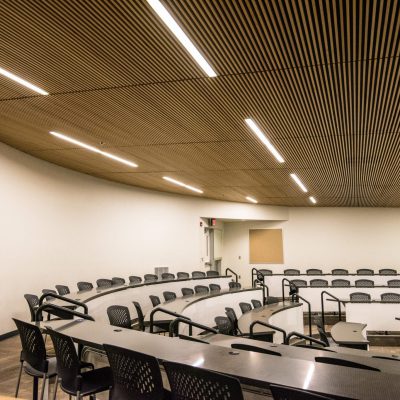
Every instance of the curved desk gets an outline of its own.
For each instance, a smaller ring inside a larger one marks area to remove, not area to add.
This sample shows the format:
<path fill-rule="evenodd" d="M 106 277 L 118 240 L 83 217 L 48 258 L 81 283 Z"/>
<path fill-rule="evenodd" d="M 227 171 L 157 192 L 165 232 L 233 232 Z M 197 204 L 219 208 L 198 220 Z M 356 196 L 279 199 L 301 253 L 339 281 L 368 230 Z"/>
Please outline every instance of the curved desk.
<path fill-rule="evenodd" d="M 303 310 L 302 303 L 280 302 L 279 303 L 271 304 L 258 308 L 252 310 L 242 315 L 238 320 L 238 326 L 240 331 L 244 334 L 248 335 L 250 332 L 250 324 L 258 320 L 274 325 L 283 329 L 288 333 L 294 331 L 304 333 L 303 314 Z M 256 325 L 253 332 L 256 334 L 275 332 L 273 339 L 274 343 L 283 343 L 283 336 L 281 332 L 274 331 L 266 327 L 260 325 Z"/>
<path fill-rule="evenodd" d="M 331 329 L 331 336 L 334 341 L 340 346 L 353 348 L 358 349 L 368 350 L 368 346 L 369 342 L 366 338 L 365 333 L 365 329 L 367 325 L 362 323 L 344 322 L 337 322 Z"/>

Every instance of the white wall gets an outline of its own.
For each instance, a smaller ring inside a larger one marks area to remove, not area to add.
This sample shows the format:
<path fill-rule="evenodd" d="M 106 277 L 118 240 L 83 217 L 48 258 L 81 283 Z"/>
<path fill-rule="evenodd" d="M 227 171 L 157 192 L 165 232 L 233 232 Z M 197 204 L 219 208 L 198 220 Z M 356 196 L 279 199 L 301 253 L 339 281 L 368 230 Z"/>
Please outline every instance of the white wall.
<path fill-rule="evenodd" d="M 74 291 L 78 280 L 94 281 L 100 277 L 139 275 L 153 271 L 154 266 L 169 266 L 173 272 L 198 269 L 201 265 L 203 228 L 199 227 L 200 217 L 261 219 L 286 219 L 288 215 L 287 208 L 262 206 L 205 200 L 187 196 L 179 196 L 144 190 L 99 179 L 65 169 L 27 155 L 0 143 L 0 266 L 1 270 L 0 289 L 2 304 L 0 311 L 0 335 L 15 329 L 11 320 L 12 316 L 28 318 L 27 305 L 23 297 L 24 293 L 39 294 L 43 288 L 53 288 L 55 284 L 68 284 Z"/>
<path fill-rule="evenodd" d="M 390 267 L 397 268 L 400 272 L 400 209 L 396 208 L 289 208 L 289 220 L 285 222 L 225 222 L 224 230 L 223 267 L 233 267 L 242 277 L 242 283 L 250 285 L 249 248 L 249 229 L 256 228 L 279 228 L 283 229 L 284 255 L 284 262 L 285 266 L 303 269 L 315 267 L 323 269 L 327 272 L 336 267 L 343 267 L 355 272 L 357 268 L 368 267 L 377 271 L 382 267 Z M 264 265 L 258 267 L 271 269 L 282 272 L 284 265 Z"/>

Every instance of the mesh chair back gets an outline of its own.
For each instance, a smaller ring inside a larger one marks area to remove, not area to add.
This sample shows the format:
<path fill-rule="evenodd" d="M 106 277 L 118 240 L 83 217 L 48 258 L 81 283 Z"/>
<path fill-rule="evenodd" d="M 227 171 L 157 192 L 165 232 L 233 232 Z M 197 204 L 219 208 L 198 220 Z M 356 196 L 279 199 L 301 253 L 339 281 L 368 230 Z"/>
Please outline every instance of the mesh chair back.
<path fill-rule="evenodd" d="M 171 389 L 172 395 L 172 399 L 177 400 L 194 400 L 201 399 L 224 400 L 243 400 L 242 390 L 239 382 L 236 378 L 230 377 L 203 369 L 176 363 L 168 362 L 163 363 L 167 374 Z"/>
<path fill-rule="evenodd" d="M 332 398 L 319 395 L 309 392 L 305 390 L 291 388 L 283 386 L 270 384 L 269 388 L 273 396 L 273 400 L 332 400 Z"/>
<path fill-rule="evenodd" d="M 144 316 L 142 309 L 139 303 L 135 301 L 134 300 L 133 304 L 136 310 L 137 314 L 138 322 L 138 326 L 139 330 L 144 331 L 145 331 Z"/>
<path fill-rule="evenodd" d="M 215 322 L 219 333 L 227 335 L 233 335 L 233 328 L 231 320 L 228 317 L 224 316 L 218 316 L 214 318 Z"/>
<path fill-rule="evenodd" d="M 115 285 L 122 285 L 126 283 L 124 278 L 117 277 L 113 277 L 112 280 L 112 284 Z"/>
<path fill-rule="evenodd" d="M 161 302 L 158 296 L 152 295 L 149 296 L 149 297 L 152 303 L 153 307 L 155 307 L 162 303 Z"/>
<path fill-rule="evenodd" d="M 48 295 L 50 296 L 46 296 L 46 301 L 53 299 L 55 298 L 51 296 L 49 295 L 54 294 L 57 294 L 56 290 L 50 289 L 43 289 L 42 292 L 42 294 L 50 294 Z"/>
<path fill-rule="evenodd" d="M 216 284 L 209 284 L 210 291 L 213 292 L 220 292 L 221 290 L 221 289 L 220 285 Z"/>
<path fill-rule="evenodd" d="M 281 356 L 281 353 L 267 349 L 254 346 L 246 344 L 239 343 L 235 343 L 231 345 L 231 348 L 241 350 L 256 352 L 265 354 L 277 356 Z"/>
<path fill-rule="evenodd" d="M 80 374 L 80 362 L 72 338 L 54 330 L 49 330 L 49 334 L 52 340 L 57 361 L 57 373 L 61 380 L 62 387 L 72 392 L 76 392 L 80 389 L 79 387 L 80 381 L 77 376 Z"/>
<path fill-rule="evenodd" d="M 327 287 L 328 285 L 328 281 L 323 279 L 313 279 L 311 280 L 310 281 L 310 287 Z"/>
<path fill-rule="evenodd" d="M 176 295 L 174 292 L 168 291 L 164 291 L 163 294 L 165 301 L 175 300 L 177 296 Z"/>
<path fill-rule="evenodd" d="M 348 270 L 346 269 L 336 268 L 338 269 L 334 269 L 330 272 L 332 272 L 332 275 L 348 275 Z"/>
<path fill-rule="evenodd" d="M 209 277 L 217 277 L 219 276 L 219 272 L 214 270 L 210 270 L 206 272 L 206 275 Z"/>
<path fill-rule="evenodd" d="M 132 284 L 140 284 L 142 282 L 142 278 L 138 276 L 129 276 L 129 282 Z"/>
<path fill-rule="evenodd" d="M 322 275 L 322 270 L 318 269 L 307 269 L 306 271 L 307 275 Z"/>
<path fill-rule="evenodd" d="M 47 372 L 48 363 L 46 357 L 46 353 L 45 344 L 40 329 L 36 326 L 17 319 L 13 318 L 19 333 L 20 338 L 25 361 L 31 366 L 38 371 Z"/>
<path fill-rule="evenodd" d="M 189 273 L 185 272 L 178 272 L 177 274 L 177 278 L 180 279 L 189 279 L 190 277 Z"/>
<path fill-rule="evenodd" d="M 371 300 L 371 298 L 370 294 L 366 293 L 359 292 L 355 292 L 350 294 L 350 301 L 353 302 L 370 302 Z"/>
<path fill-rule="evenodd" d="M 226 315 L 229 319 L 230 320 L 233 327 L 233 334 L 236 335 L 238 334 L 238 319 L 236 314 L 233 308 L 229 307 L 226 307 L 225 310 Z"/>
<path fill-rule="evenodd" d="M 78 291 L 89 290 L 93 289 L 93 284 L 89 282 L 81 281 L 77 283 Z"/>
<path fill-rule="evenodd" d="M 207 286 L 201 285 L 197 285 L 194 287 L 195 293 L 208 294 L 209 292 L 209 288 Z"/>
<path fill-rule="evenodd" d="M 362 269 L 358 269 L 357 271 L 357 275 L 374 275 L 374 271 L 372 269 L 368 269 L 364 268 Z"/>
<path fill-rule="evenodd" d="M 158 280 L 158 276 L 154 274 L 145 274 L 144 277 L 144 281 L 147 282 L 154 282 Z"/>
<path fill-rule="evenodd" d="M 300 271 L 296 269 L 285 269 L 284 271 L 284 275 L 300 275 Z"/>
<path fill-rule="evenodd" d="M 100 279 L 99 279 L 96 281 L 98 289 L 99 288 L 104 288 L 111 287 L 113 283 L 112 280 L 108 279 L 102 279 L 104 278 Z"/>
<path fill-rule="evenodd" d="M 161 276 L 162 280 L 173 280 L 175 279 L 175 275 L 172 273 L 162 273 Z"/>
<path fill-rule="evenodd" d="M 252 299 L 251 302 L 252 304 L 254 309 L 259 308 L 263 307 L 262 306 L 262 302 L 261 301 L 256 299 Z"/>
<path fill-rule="evenodd" d="M 120 305 L 112 305 L 107 308 L 107 314 L 111 325 L 114 326 L 131 329 L 131 320 L 129 311 L 128 307 Z"/>
<path fill-rule="evenodd" d="M 31 294 L 25 294 L 24 297 L 26 300 L 28 304 L 29 309 L 31 316 L 31 321 L 35 321 L 35 311 L 36 309 L 39 305 L 39 300 L 38 296 Z M 40 320 L 43 320 L 43 317 L 41 316 Z"/>
<path fill-rule="evenodd" d="M 400 287 L 400 280 L 398 279 L 394 279 L 392 280 L 388 280 L 387 285 L 389 287 Z"/>
<path fill-rule="evenodd" d="M 61 285 L 57 285 L 54 287 L 56 287 L 58 294 L 64 296 L 62 295 L 66 295 L 70 293 L 70 291 L 68 287 L 69 286 Z"/>
<path fill-rule="evenodd" d="M 380 372 L 380 370 L 376 368 L 362 364 L 343 359 L 338 358 L 326 357 L 315 357 L 315 361 L 318 362 L 335 365 L 345 366 L 346 367 L 362 369 Z"/>
<path fill-rule="evenodd" d="M 314 323 L 317 327 L 318 332 L 320 337 L 320 340 L 324 343 L 326 347 L 329 347 L 330 345 L 327 334 L 325 330 L 324 326 L 320 317 L 315 317 L 314 319 Z"/>
<path fill-rule="evenodd" d="M 385 268 L 387 269 L 380 269 L 379 272 L 380 275 L 396 275 L 397 273 L 398 272 L 394 269 L 389 269 Z"/>
<path fill-rule="evenodd" d="M 229 285 L 229 289 L 232 290 L 237 290 L 241 289 L 241 284 L 238 282 L 231 281 L 228 285 Z"/>
<path fill-rule="evenodd" d="M 250 303 L 244 302 L 240 302 L 239 305 L 240 308 L 243 315 L 244 314 L 252 310 L 252 307 Z"/>
<path fill-rule="evenodd" d="M 272 271 L 268 269 L 259 269 L 258 272 L 263 275 L 266 276 L 272 275 Z"/>
<path fill-rule="evenodd" d="M 107 354 L 113 377 L 113 385 L 110 395 L 110 399 L 127 400 L 133 399 L 144 400 L 159 400 L 164 399 L 164 392 L 161 374 L 158 362 L 156 358 L 145 354 L 122 348 L 111 345 L 104 344 L 104 348 Z"/>
<path fill-rule="evenodd" d="M 331 285 L 334 287 L 349 287 L 350 285 L 350 281 L 343 279 L 333 279 Z"/>
<path fill-rule="evenodd" d="M 190 288 L 182 288 L 181 291 L 183 296 L 187 296 L 192 295 L 194 294 L 194 290 Z"/>
<path fill-rule="evenodd" d="M 297 287 L 307 287 L 307 282 L 306 280 L 296 279 L 292 279 L 291 282 Z"/>
<path fill-rule="evenodd" d="M 193 271 L 192 274 L 192 278 L 201 278 L 206 277 L 206 274 L 204 272 L 200 271 Z"/>
<path fill-rule="evenodd" d="M 382 294 L 381 295 L 381 301 L 384 302 L 390 302 L 399 303 L 400 301 L 400 294 L 396 293 L 384 293 Z"/>
<path fill-rule="evenodd" d="M 374 287 L 374 281 L 372 280 L 365 279 L 355 280 L 355 286 L 358 287 Z"/>

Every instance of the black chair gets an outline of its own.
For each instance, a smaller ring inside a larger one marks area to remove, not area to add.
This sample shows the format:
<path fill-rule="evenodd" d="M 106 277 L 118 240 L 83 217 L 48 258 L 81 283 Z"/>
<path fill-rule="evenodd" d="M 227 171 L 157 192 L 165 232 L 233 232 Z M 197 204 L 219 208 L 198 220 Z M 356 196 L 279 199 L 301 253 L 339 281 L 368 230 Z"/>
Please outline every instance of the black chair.
<path fill-rule="evenodd" d="M 178 272 L 177 274 L 177 278 L 180 279 L 188 279 L 190 278 L 190 274 L 186 272 Z"/>
<path fill-rule="evenodd" d="M 209 284 L 210 291 L 216 293 L 216 292 L 220 292 L 221 290 L 221 289 L 220 285 L 216 284 Z"/>
<path fill-rule="evenodd" d="M 389 287 L 400 287 L 400 280 L 398 279 L 394 279 L 392 280 L 388 280 L 387 285 Z"/>
<path fill-rule="evenodd" d="M 120 305 L 112 305 L 107 308 L 107 314 L 109 319 L 110 325 L 123 328 L 132 329 L 132 324 L 130 314 L 128 307 Z"/>
<path fill-rule="evenodd" d="M 162 273 L 161 275 L 161 279 L 164 280 L 175 280 L 175 275 L 172 273 Z"/>
<path fill-rule="evenodd" d="M 350 301 L 353 302 L 369 302 L 371 301 L 371 297 L 370 294 L 359 292 L 355 292 L 350 294 Z"/>
<path fill-rule="evenodd" d="M 330 342 L 321 318 L 317 316 L 317 317 L 314 318 L 314 323 L 316 326 L 320 337 L 320 341 L 322 341 L 325 345 L 326 347 L 330 347 Z"/>
<path fill-rule="evenodd" d="M 164 291 L 163 294 L 165 301 L 175 300 L 177 296 L 176 295 L 174 292 L 168 291 Z"/>
<path fill-rule="evenodd" d="M 259 308 L 261 308 L 263 306 L 261 301 L 256 299 L 252 299 L 251 302 L 252 304 L 254 309 Z"/>
<path fill-rule="evenodd" d="M 313 269 L 307 269 L 306 272 L 307 275 L 322 275 L 322 270 L 318 269 L 317 269 L 311 268 Z"/>
<path fill-rule="evenodd" d="M 154 274 L 145 274 L 144 277 L 144 282 L 148 283 L 149 282 L 153 282 L 158 281 L 158 276 Z"/>
<path fill-rule="evenodd" d="M 39 300 L 38 296 L 31 294 L 25 294 L 24 297 L 26 300 L 28 304 L 29 309 L 31 316 L 31 321 L 35 321 L 35 312 L 36 310 L 39 306 Z M 40 320 L 41 322 L 43 319 L 42 314 Z"/>
<path fill-rule="evenodd" d="M 360 279 L 355 281 L 355 286 L 358 287 L 374 287 L 374 281 L 372 280 L 364 279 Z"/>
<path fill-rule="evenodd" d="M 56 288 L 59 295 L 63 296 L 64 295 L 70 294 L 70 291 L 68 286 L 62 285 L 55 285 Z"/>
<path fill-rule="evenodd" d="M 347 269 L 337 268 L 338 269 L 334 269 L 330 272 L 332 272 L 332 275 L 348 275 L 348 273 L 349 273 Z"/>
<path fill-rule="evenodd" d="M 284 271 L 284 275 L 300 275 L 300 271 L 296 269 L 285 269 Z"/>
<path fill-rule="evenodd" d="M 390 269 L 386 268 L 384 269 L 380 269 L 379 271 L 379 275 L 397 275 L 397 271 L 394 269 Z"/>
<path fill-rule="evenodd" d="M 310 281 L 310 287 L 327 287 L 328 285 L 328 281 L 323 279 L 313 279 L 311 280 Z"/>
<path fill-rule="evenodd" d="M 333 400 L 333 398 L 315 394 L 305 390 L 291 388 L 279 385 L 269 384 L 269 388 L 273 396 L 273 400 Z"/>
<path fill-rule="evenodd" d="M 343 279 L 334 279 L 333 281 L 332 279 L 331 286 L 334 287 L 349 287 L 350 285 L 350 281 Z"/>
<path fill-rule="evenodd" d="M 182 295 L 185 296 L 193 295 L 194 294 L 194 290 L 190 288 L 181 288 Z"/>
<path fill-rule="evenodd" d="M 229 290 L 240 290 L 241 288 L 241 284 L 238 282 L 231 281 L 230 283 L 229 281 L 228 287 L 229 285 Z"/>
<path fill-rule="evenodd" d="M 124 285 L 126 282 L 124 278 L 118 277 L 113 277 L 112 280 L 112 284 L 115 285 Z"/>
<path fill-rule="evenodd" d="M 243 315 L 244 314 L 252 310 L 252 307 L 250 303 L 244 302 L 240 302 L 239 305 L 240 308 Z"/>
<path fill-rule="evenodd" d="M 328 357 L 315 357 L 315 362 L 317 362 L 329 364 L 342 366 L 361 369 L 374 371 L 381 372 L 379 369 L 366 365 L 350 361 L 344 359 Z"/>
<path fill-rule="evenodd" d="M 387 302 L 400 303 L 400 294 L 396 293 L 382 293 L 381 296 L 381 301 L 383 302 Z"/>
<path fill-rule="evenodd" d="M 83 397 L 94 395 L 100 392 L 107 391 L 112 387 L 113 383 L 111 371 L 110 367 L 105 367 L 84 372 L 82 372 L 82 365 L 77 354 L 74 343 L 70 337 L 50 329 L 49 334 L 52 340 L 57 360 L 57 370 L 59 379 L 56 380 L 55 399 L 58 384 L 60 379 L 61 389 L 68 394 L 74 396 L 79 400 Z"/>
<path fill-rule="evenodd" d="M 231 348 L 241 350 L 249 351 L 266 354 L 276 356 L 281 356 L 281 353 L 274 351 L 262 348 L 259 347 L 246 344 L 238 343 L 233 343 L 235 344 L 231 344 Z"/>
<path fill-rule="evenodd" d="M 142 278 L 138 276 L 129 276 L 129 282 L 132 284 L 138 284 L 142 283 Z"/>
<path fill-rule="evenodd" d="M 46 296 L 46 301 L 47 301 L 55 298 L 50 295 L 53 294 L 57 294 L 57 291 L 52 289 L 43 289 L 42 292 L 42 294 L 49 294 L 49 296 Z"/>
<path fill-rule="evenodd" d="M 210 270 L 206 272 L 207 277 L 218 277 L 220 275 L 218 271 L 212 270 Z"/>
<path fill-rule="evenodd" d="M 224 400 L 243 400 L 243 396 L 241 387 L 239 381 L 235 378 L 206 370 L 186 365 L 164 361 L 163 364 L 167 374 L 171 389 L 172 400 L 197 400 L 201 399 Z"/>
<path fill-rule="evenodd" d="M 194 288 L 196 294 L 208 294 L 209 292 L 209 288 L 207 286 L 201 285 L 196 285 Z"/>
<path fill-rule="evenodd" d="M 269 276 L 273 274 L 271 270 L 267 269 L 259 269 L 258 272 L 264 276 Z"/>
<path fill-rule="evenodd" d="M 36 326 L 14 318 L 13 319 L 19 332 L 22 348 L 20 359 L 20 367 L 15 397 L 18 397 L 20 383 L 22 372 L 22 370 L 34 379 L 34 392 L 38 392 L 38 380 L 43 378 L 43 381 L 40 398 L 42 400 L 44 396 L 44 392 L 46 381 L 57 375 L 57 370 L 56 359 L 47 357 L 45 345 L 40 329 Z"/>
<path fill-rule="evenodd" d="M 155 307 L 161 304 L 160 298 L 159 297 L 154 295 L 150 295 L 149 297 L 152 303 L 153 307 Z"/>
<path fill-rule="evenodd" d="M 374 275 L 374 271 L 371 269 L 361 268 L 363 269 L 359 269 L 356 271 L 357 275 Z"/>
<path fill-rule="evenodd" d="M 96 281 L 98 289 L 99 288 L 107 288 L 112 286 L 113 284 L 112 280 L 108 279 L 99 279 Z"/>
<path fill-rule="evenodd" d="M 234 334 L 231 320 L 227 317 L 225 316 L 218 316 L 214 318 L 218 332 L 221 334 L 229 335 L 233 335 Z"/>
<path fill-rule="evenodd" d="M 238 326 L 238 319 L 236 313 L 233 308 L 229 307 L 225 307 L 225 311 L 226 315 L 229 319 L 232 325 L 233 329 L 233 333 L 235 336 L 239 334 L 240 334 Z"/>
<path fill-rule="evenodd" d="M 145 354 L 130 350 L 111 345 L 105 344 L 103 346 L 107 354 L 111 369 L 114 383 L 110 393 L 110 400 L 129 400 L 133 399 L 138 400 L 160 400 L 169 398 L 169 392 L 164 389 L 159 365 L 156 358 Z"/>
<path fill-rule="evenodd" d="M 206 277 L 206 274 L 204 272 L 200 271 L 193 271 L 192 274 L 192 278 L 202 278 Z"/>
<path fill-rule="evenodd" d="M 306 280 L 298 279 L 292 279 L 291 282 L 297 287 L 307 287 L 307 282 Z"/>
<path fill-rule="evenodd" d="M 78 291 L 90 290 L 93 289 L 93 284 L 89 282 L 81 281 L 77 283 Z"/>
<path fill-rule="evenodd" d="M 143 311 L 139 303 L 135 301 L 133 302 L 137 315 L 137 321 L 132 327 L 133 329 L 145 332 L 149 332 L 149 324 L 145 322 Z M 159 326 L 158 325 L 157 327 L 155 322 L 153 328 L 153 333 L 163 333 L 168 331 L 168 330 Z"/>

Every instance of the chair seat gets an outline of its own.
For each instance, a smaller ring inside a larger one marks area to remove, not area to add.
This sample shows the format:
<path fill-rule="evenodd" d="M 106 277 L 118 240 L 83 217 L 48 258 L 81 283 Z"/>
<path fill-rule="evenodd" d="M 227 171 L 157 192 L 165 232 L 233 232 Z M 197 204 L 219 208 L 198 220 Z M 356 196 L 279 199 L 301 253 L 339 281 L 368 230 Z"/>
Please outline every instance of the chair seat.
<path fill-rule="evenodd" d="M 48 358 L 48 370 L 46 374 L 48 377 L 52 377 L 56 375 L 57 375 L 57 370 L 56 372 L 57 366 L 57 362 L 55 357 L 50 357 L 52 358 Z M 44 373 L 43 371 L 40 371 L 32 367 L 29 363 L 25 362 L 24 365 L 24 371 L 29 375 L 33 377 L 37 377 L 42 378 Z"/>

